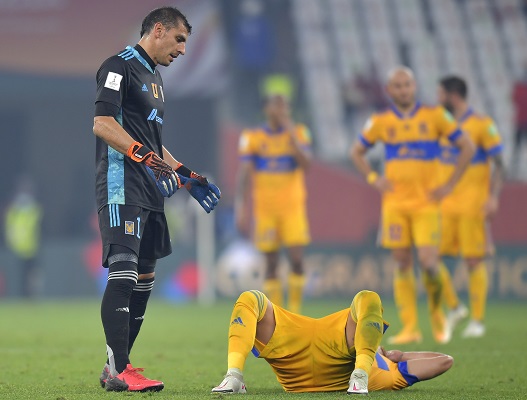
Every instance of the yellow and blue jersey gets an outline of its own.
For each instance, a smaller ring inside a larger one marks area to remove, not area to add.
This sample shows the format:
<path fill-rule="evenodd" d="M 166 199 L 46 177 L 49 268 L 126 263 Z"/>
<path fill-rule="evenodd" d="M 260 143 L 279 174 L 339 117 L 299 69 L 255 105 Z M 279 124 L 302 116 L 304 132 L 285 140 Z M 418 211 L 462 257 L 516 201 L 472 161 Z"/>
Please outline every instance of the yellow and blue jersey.
<path fill-rule="evenodd" d="M 442 212 L 461 214 L 482 214 L 484 205 L 488 199 L 490 186 L 491 170 L 490 158 L 502 152 L 503 148 L 500 135 L 492 119 L 488 116 L 476 113 L 471 108 L 458 121 L 461 129 L 470 137 L 476 147 L 476 152 L 472 159 L 471 163 L 451 194 L 444 199 L 441 206 Z M 441 140 L 441 168 L 444 181 L 449 178 L 455 167 L 459 154 L 459 150 L 446 141 Z"/>
<path fill-rule="evenodd" d="M 281 205 L 288 204 L 301 204 L 305 201 L 306 193 L 303 170 L 296 161 L 292 139 L 289 133 L 285 130 L 273 131 L 266 125 L 258 128 L 244 130 L 241 135 L 239 143 L 239 153 L 242 161 L 250 161 L 253 166 L 253 198 L 256 206 L 267 204 Z M 295 128 L 294 134 L 302 146 L 309 148 L 311 144 L 311 136 L 306 126 L 299 124 Z"/>
<path fill-rule="evenodd" d="M 429 198 L 430 192 L 440 184 L 439 158 L 440 154 L 440 140 L 444 139 L 448 142 L 454 142 L 462 133 L 452 115 L 441 106 L 424 106 L 418 103 L 408 116 L 402 115 L 393 105 L 384 112 L 373 114 L 366 124 L 359 138 L 362 144 L 368 148 L 373 146 L 377 141 L 385 144 L 385 176 L 392 184 L 393 190 L 383 195 L 383 205 L 402 210 L 412 210 L 432 204 Z"/>

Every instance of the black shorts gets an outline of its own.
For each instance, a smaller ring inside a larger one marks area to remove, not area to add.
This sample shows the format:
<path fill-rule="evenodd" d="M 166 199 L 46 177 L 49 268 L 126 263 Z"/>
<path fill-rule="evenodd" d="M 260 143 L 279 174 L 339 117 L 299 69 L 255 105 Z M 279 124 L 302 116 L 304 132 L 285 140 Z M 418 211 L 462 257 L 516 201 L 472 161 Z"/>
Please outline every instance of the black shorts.
<path fill-rule="evenodd" d="M 111 245 L 119 245 L 127 247 L 137 255 L 139 259 L 156 260 L 164 257 L 172 253 L 171 245 L 167 221 L 164 213 L 149 210 L 136 206 L 110 204 L 105 206 L 99 211 L 98 216 L 103 248 L 102 262 L 104 267 L 108 267 L 107 260 L 110 250 Z"/>

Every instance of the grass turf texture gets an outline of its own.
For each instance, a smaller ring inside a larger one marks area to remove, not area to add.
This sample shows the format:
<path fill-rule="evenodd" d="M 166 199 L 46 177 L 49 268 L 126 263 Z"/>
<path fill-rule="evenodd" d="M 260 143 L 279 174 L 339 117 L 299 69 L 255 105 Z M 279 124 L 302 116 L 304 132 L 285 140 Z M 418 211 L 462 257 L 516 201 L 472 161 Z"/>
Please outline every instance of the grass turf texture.
<path fill-rule="evenodd" d="M 141 333 L 132 354 L 132 361 L 136 367 L 148 367 L 144 375 L 165 381 L 165 388 L 162 392 L 150 394 L 136 393 L 107 393 L 99 386 L 98 378 L 105 359 L 105 345 L 99 314 L 99 303 L 94 301 L 82 302 L 0 303 L 0 399 L 51 399 L 55 400 L 116 398 L 159 399 L 220 399 L 228 396 L 210 394 L 210 389 L 221 381 L 226 369 L 227 333 L 232 304 L 226 301 L 206 309 L 194 304 L 176 305 L 152 301 Z M 410 348 L 401 345 L 401 350 L 430 350 L 444 352 L 455 357 L 455 365 L 445 375 L 399 392 L 372 392 L 368 397 L 376 399 L 525 399 L 527 380 L 523 368 L 525 361 L 524 350 L 527 326 L 524 315 L 526 305 L 519 303 L 490 303 L 488 308 L 487 335 L 480 339 L 464 340 L 460 338 L 462 326 L 457 329 L 453 341 L 447 345 L 437 345 L 432 340 L 424 304 L 421 304 L 420 319 L 424 335 L 424 343 Z M 326 399 L 346 398 L 345 393 L 288 394 L 281 389 L 267 363 L 250 355 L 246 365 L 245 378 L 250 398 L 281 399 L 305 398 Z M 307 302 L 305 309 L 307 315 L 319 317 L 346 307 L 350 304 L 344 300 Z M 387 302 L 385 306 L 385 318 L 392 323 L 387 335 L 396 333 L 399 327 L 393 305 Z"/>

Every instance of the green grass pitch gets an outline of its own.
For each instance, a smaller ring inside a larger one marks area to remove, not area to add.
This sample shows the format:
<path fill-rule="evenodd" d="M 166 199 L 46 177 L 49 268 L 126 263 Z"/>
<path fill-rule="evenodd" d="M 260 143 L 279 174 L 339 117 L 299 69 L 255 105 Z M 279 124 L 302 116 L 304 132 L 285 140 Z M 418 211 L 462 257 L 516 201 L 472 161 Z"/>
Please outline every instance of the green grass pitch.
<path fill-rule="evenodd" d="M 194 304 L 174 305 L 154 300 L 150 304 L 146 320 L 132 355 L 134 366 L 147 368 L 145 375 L 165 381 L 165 391 L 151 394 L 107 393 L 99 386 L 98 377 L 105 360 L 105 348 L 97 301 L 46 302 L 37 304 L 6 302 L 0 304 L 0 399 L 50 399 L 54 400 L 123 398 L 152 399 L 221 399 L 226 395 L 210 395 L 210 389 L 221 381 L 226 368 L 227 334 L 232 303 L 226 301 L 211 307 L 201 307 Z M 462 340 L 459 327 L 451 344 L 437 345 L 432 341 L 424 304 L 421 304 L 420 319 L 426 339 L 418 346 L 411 349 L 440 351 L 455 356 L 455 365 L 445 375 L 399 392 L 373 392 L 368 397 L 378 399 L 527 399 L 526 355 L 527 323 L 524 303 L 491 302 L 488 307 L 487 334 L 483 339 Z M 246 365 L 245 378 L 249 393 L 245 396 L 253 399 L 292 399 L 301 398 L 328 399 L 347 398 L 344 393 L 298 394 L 286 394 L 278 384 L 266 361 L 255 359 L 251 354 Z M 346 300 L 320 301 L 309 301 L 305 306 L 305 314 L 318 317 L 349 306 Z M 395 333 L 399 327 L 393 306 L 388 300 L 385 305 L 385 318 L 392 323 L 386 335 Z"/>

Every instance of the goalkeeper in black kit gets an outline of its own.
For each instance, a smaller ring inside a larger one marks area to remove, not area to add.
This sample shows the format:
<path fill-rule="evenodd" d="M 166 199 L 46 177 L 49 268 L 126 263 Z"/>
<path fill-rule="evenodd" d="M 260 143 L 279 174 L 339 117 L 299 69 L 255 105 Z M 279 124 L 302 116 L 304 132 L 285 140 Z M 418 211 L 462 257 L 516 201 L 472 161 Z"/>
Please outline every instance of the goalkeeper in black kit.
<path fill-rule="evenodd" d="M 103 264 L 108 270 L 108 280 L 101 307 L 101 317 L 106 338 L 107 360 L 100 378 L 101 385 L 109 391 L 158 391 L 164 388 L 163 382 L 146 378 L 141 374 L 142 369 L 132 367 L 129 354 L 142 325 L 147 304 L 154 282 L 156 260 L 172 253 L 163 199 L 172 195 L 183 186 L 209 214 L 220 199 L 220 190 L 205 177 L 192 171 L 174 158 L 162 144 L 162 131 L 164 111 L 163 83 L 157 65 L 169 66 L 179 55 L 185 55 L 186 41 L 192 29 L 185 16 L 175 7 L 163 7 L 151 11 L 143 21 L 140 34 L 141 38 L 137 45 L 128 47 L 104 61 L 97 73 L 97 89 L 93 130 L 96 136 L 96 193 L 100 228 L 103 246 Z"/>

